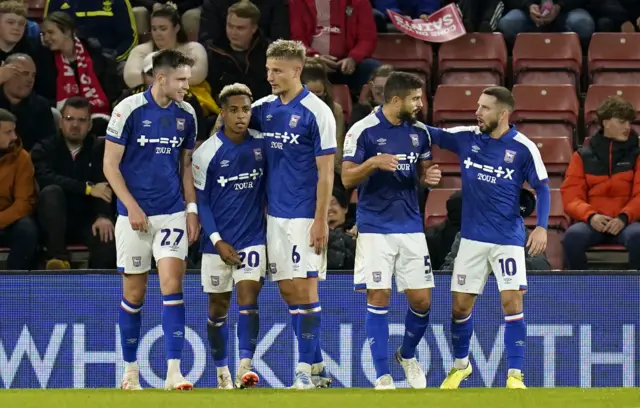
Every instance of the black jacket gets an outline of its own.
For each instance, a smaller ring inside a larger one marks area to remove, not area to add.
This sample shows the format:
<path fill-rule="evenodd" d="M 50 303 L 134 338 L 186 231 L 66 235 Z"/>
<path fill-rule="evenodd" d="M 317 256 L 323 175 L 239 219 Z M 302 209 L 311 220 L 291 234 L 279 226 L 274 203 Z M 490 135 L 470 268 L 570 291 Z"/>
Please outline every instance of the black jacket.
<path fill-rule="evenodd" d="M 40 189 L 50 185 L 59 185 L 69 198 L 67 202 L 67 213 L 77 217 L 93 220 L 99 216 L 115 219 L 114 205 L 102 200 L 85 194 L 87 182 L 96 183 L 107 182 L 102 170 L 104 150 L 104 139 L 100 139 L 91 133 L 85 137 L 83 145 L 74 160 L 62 136 L 55 136 L 35 145 L 31 152 L 31 156 L 35 169 L 35 176 Z"/>
<path fill-rule="evenodd" d="M 505 7 L 507 10 L 516 9 L 520 9 L 528 13 L 530 6 L 534 4 L 540 4 L 540 1 L 534 0 L 505 0 Z M 567 11 L 579 8 L 585 8 L 589 0 L 556 0 L 553 2 L 560 6 L 562 11 Z"/>
<path fill-rule="evenodd" d="M 198 36 L 198 41 L 206 46 L 211 43 L 218 43 L 221 38 L 226 37 L 225 32 L 227 13 L 228 8 L 240 0 L 204 0 L 202 7 L 200 26 Z M 289 10 L 288 0 L 253 0 L 253 2 L 260 10 L 261 14 L 259 24 L 260 29 L 270 40 L 283 39 L 290 39 Z"/>
<path fill-rule="evenodd" d="M 171 0 L 177 7 L 179 14 L 183 14 L 184 12 L 201 6 L 204 0 Z M 153 7 L 155 3 L 166 4 L 170 0 L 131 0 L 131 7 L 146 7 L 149 11 L 153 11 Z"/>
<path fill-rule="evenodd" d="M 636 25 L 636 21 L 640 15 L 640 0 L 591 0 L 587 9 L 595 16 L 604 17 L 611 19 L 616 27 L 620 27 L 623 23 L 628 21 Z"/>
<path fill-rule="evenodd" d="M 329 231 L 328 247 L 327 254 L 327 268 L 331 270 L 353 270 L 355 261 L 356 240 L 354 237 L 346 233 L 342 227 L 340 227 Z"/>
<path fill-rule="evenodd" d="M 13 113 L 17 117 L 16 130 L 17 134 L 21 139 L 25 150 L 30 151 L 35 144 L 51 136 L 56 134 L 57 130 L 49 102 L 43 97 L 32 92 L 29 96 L 21 101 L 16 105 L 12 105 L 5 95 L 3 86 L 0 86 L 0 107 Z"/>
<path fill-rule="evenodd" d="M 224 86 L 236 83 L 242 83 L 246 85 L 251 89 L 254 101 L 271 93 L 271 87 L 267 81 L 265 68 L 266 60 L 266 51 L 270 42 L 266 37 L 261 34 L 258 29 L 246 54 L 245 61 L 238 61 L 234 55 L 226 35 L 222 37 L 215 43 L 211 43 L 207 46 L 207 50 L 209 61 L 209 68 L 207 80 L 212 90 L 212 94 L 215 100 Z"/>

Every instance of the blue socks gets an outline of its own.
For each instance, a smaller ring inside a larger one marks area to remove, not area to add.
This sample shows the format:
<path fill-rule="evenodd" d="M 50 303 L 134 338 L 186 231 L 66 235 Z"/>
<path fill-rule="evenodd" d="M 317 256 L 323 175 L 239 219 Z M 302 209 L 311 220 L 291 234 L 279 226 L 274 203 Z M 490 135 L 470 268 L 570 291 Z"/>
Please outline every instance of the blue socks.
<path fill-rule="evenodd" d="M 506 324 L 504 336 L 504 342 L 507 354 L 508 369 L 522 370 L 525 350 L 527 332 L 524 317 L 524 313 L 519 313 L 517 314 L 504 316 Z"/>
<path fill-rule="evenodd" d="M 388 356 L 389 325 L 388 322 L 388 307 L 380 307 L 367 305 L 367 312 L 365 321 L 366 333 L 370 348 L 376 372 L 376 378 L 380 378 L 384 375 L 390 374 Z"/>
<path fill-rule="evenodd" d="M 239 306 L 239 317 L 237 331 L 239 354 L 239 359 L 252 359 L 256 349 L 259 330 L 259 322 L 258 305 L 254 303 L 253 305 Z"/>
<path fill-rule="evenodd" d="M 423 337 L 429 322 L 429 310 L 422 312 L 418 312 L 409 307 L 405 320 L 405 330 L 401 350 L 401 357 L 404 359 L 410 359 L 415 357 L 415 351 L 417 346 Z"/>
<path fill-rule="evenodd" d="M 219 318 L 208 317 L 207 325 L 207 335 L 210 348 L 214 361 L 215 367 L 224 367 L 228 366 L 228 352 L 227 347 L 229 331 L 228 332 L 227 316 Z M 240 334 L 240 327 L 238 327 L 238 334 Z"/>
<path fill-rule="evenodd" d="M 120 331 L 120 336 L 123 359 L 125 362 L 132 363 L 137 361 L 137 351 L 139 343 L 141 327 L 141 313 L 142 305 L 136 305 L 128 301 L 123 298 L 121 302 L 118 319 Z"/>
<path fill-rule="evenodd" d="M 314 303 L 298 305 L 297 330 L 296 334 L 298 339 L 299 362 L 312 365 L 316 357 L 316 352 L 319 347 L 319 339 L 321 323 L 321 307 L 319 301 Z"/>
<path fill-rule="evenodd" d="M 473 333 L 473 323 L 472 314 L 467 315 L 469 316 L 458 318 L 453 318 L 451 327 L 452 337 L 452 342 L 455 360 L 454 367 L 459 369 L 463 369 L 467 367 L 469 360 L 468 361 L 470 341 Z"/>
<path fill-rule="evenodd" d="M 162 317 L 161 316 L 164 339 L 166 359 L 181 359 L 182 353 L 184 347 L 185 327 L 185 310 L 183 297 L 182 293 L 163 295 Z"/>

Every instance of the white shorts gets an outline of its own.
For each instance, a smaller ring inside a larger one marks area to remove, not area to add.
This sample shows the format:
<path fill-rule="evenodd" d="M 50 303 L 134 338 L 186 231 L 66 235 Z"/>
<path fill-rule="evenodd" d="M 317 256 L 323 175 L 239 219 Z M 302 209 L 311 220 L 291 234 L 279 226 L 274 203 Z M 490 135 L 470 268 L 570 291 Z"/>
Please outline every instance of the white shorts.
<path fill-rule="evenodd" d="M 310 230 L 314 219 L 286 219 L 274 217 L 267 215 L 267 247 L 269 262 L 269 272 L 273 281 L 297 278 L 317 278 L 323 281 L 326 277 L 326 250 L 320 255 L 316 254 L 314 248 L 310 246 Z"/>
<path fill-rule="evenodd" d="M 148 232 L 133 231 L 127 216 L 117 216 L 115 228 L 115 237 L 117 253 L 117 263 L 118 271 L 127 274 L 140 274 L 148 272 L 151 268 L 152 255 L 158 261 L 163 258 L 171 257 L 186 260 L 188 253 L 188 241 L 185 212 L 180 212 L 168 215 L 157 215 L 148 217 Z"/>
<path fill-rule="evenodd" d="M 201 268 L 201 279 L 204 292 L 209 293 L 222 293 L 231 292 L 234 284 L 244 280 L 259 281 L 264 281 L 266 269 L 266 249 L 265 245 L 253 246 L 237 251 L 243 263 L 239 266 L 231 266 L 226 264 L 218 254 L 203 254 Z"/>
<path fill-rule="evenodd" d="M 524 247 L 508 245 L 501 245 L 469 240 L 462 237 L 457 256 L 454 262 L 454 268 L 452 276 L 451 291 L 455 292 L 475 294 L 482 294 L 485 285 L 489 275 L 493 271 L 500 291 L 509 290 L 527 290 L 526 268 Z"/>
<path fill-rule="evenodd" d="M 416 289 L 433 288 L 435 284 L 425 237 L 423 233 L 391 234 L 359 233 L 357 238 L 354 273 L 354 289 L 358 290 L 371 289 L 392 289 L 392 275 L 395 277 L 398 292 Z"/>

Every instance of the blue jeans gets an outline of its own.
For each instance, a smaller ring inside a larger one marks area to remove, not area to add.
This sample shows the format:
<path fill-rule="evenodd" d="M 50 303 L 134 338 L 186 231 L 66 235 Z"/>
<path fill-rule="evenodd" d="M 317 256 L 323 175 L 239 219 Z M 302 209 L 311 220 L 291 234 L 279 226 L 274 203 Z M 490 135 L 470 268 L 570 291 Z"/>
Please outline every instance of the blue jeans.
<path fill-rule="evenodd" d="M 537 27 L 528 14 L 519 9 L 513 9 L 501 18 L 498 24 L 498 31 L 502 32 L 506 42 L 512 46 L 515 42 L 516 37 L 519 33 L 526 32 L 576 32 L 584 48 L 587 49 L 591 37 L 595 30 L 595 23 L 592 17 L 586 10 L 578 8 L 567 12 L 561 12 L 554 21 L 547 25 L 541 27 Z"/>
<path fill-rule="evenodd" d="M 336 84 L 345 84 L 349 87 L 351 94 L 357 97 L 360 93 L 364 85 L 368 83 L 373 73 L 381 64 L 377 59 L 366 58 L 357 64 L 354 73 L 350 75 L 346 75 L 341 72 L 330 73 L 328 77 L 331 83 Z"/>
<path fill-rule="evenodd" d="M 9 256 L 7 262 L 7 268 L 10 270 L 31 270 L 36 264 L 36 257 L 38 242 L 38 230 L 37 225 L 32 217 L 26 216 L 16 221 L 8 226 L 4 229 L 0 229 L 0 244 L 10 247 Z"/>
<path fill-rule="evenodd" d="M 629 269 L 640 270 L 640 222 L 633 222 L 628 225 L 616 236 L 609 234 L 601 233 L 592 228 L 590 224 L 580 222 L 571 226 L 566 232 L 563 238 L 563 244 L 565 263 L 568 268 L 574 270 L 584 270 L 588 269 L 586 250 L 590 247 L 605 244 L 616 244 L 623 245 L 629 253 Z"/>

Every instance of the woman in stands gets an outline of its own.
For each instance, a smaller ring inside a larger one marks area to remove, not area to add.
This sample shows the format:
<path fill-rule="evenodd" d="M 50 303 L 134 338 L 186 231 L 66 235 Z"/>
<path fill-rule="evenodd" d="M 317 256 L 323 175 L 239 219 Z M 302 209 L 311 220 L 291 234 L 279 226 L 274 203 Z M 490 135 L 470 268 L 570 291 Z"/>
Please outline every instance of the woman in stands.
<path fill-rule="evenodd" d="M 124 79 L 128 88 L 133 88 L 143 84 L 140 74 L 143 70 L 144 61 L 145 57 L 155 51 L 166 49 L 175 49 L 195 60 L 190 81 L 192 86 L 202 83 L 206 79 L 208 68 L 208 60 L 205 48 L 200 43 L 188 41 L 187 35 L 180 23 L 180 17 L 176 8 L 171 5 L 164 5 L 154 10 L 151 16 L 151 28 L 152 40 L 135 47 L 129 55 L 124 68 Z"/>
<path fill-rule="evenodd" d="M 343 110 L 339 103 L 334 102 L 331 87 L 327 75 L 326 67 L 322 61 L 318 58 L 309 58 L 305 63 L 301 77 L 302 83 L 312 92 L 321 99 L 332 109 L 336 122 L 336 129 L 337 151 L 335 156 L 336 168 L 337 173 L 341 172 L 342 152 L 344 142 L 345 120 Z"/>
<path fill-rule="evenodd" d="M 50 70 L 39 67 L 38 75 L 47 75 L 47 88 L 43 96 L 55 102 L 55 106 L 59 111 L 67 99 L 73 96 L 83 96 L 90 100 L 92 111 L 93 129 L 96 134 L 103 135 L 111 113 L 111 103 L 119 96 L 117 66 L 114 58 L 103 54 L 103 50 L 98 41 L 92 38 L 86 39 L 77 37 L 76 28 L 73 18 L 67 13 L 58 11 L 47 15 L 42 23 L 43 43 L 51 52 Z M 72 71 L 75 75 L 66 75 Z"/>

